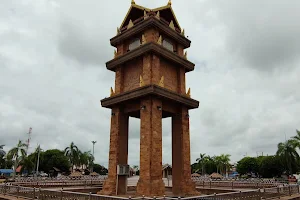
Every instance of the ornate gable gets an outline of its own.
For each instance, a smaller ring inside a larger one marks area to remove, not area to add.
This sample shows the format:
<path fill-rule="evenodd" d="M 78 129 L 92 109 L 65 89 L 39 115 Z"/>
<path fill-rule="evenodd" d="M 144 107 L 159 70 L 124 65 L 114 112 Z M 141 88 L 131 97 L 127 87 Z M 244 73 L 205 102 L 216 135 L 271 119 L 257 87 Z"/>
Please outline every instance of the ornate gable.
<path fill-rule="evenodd" d="M 172 8 L 170 0 L 169 3 L 165 6 L 152 9 L 147 8 L 136 4 L 135 3 L 133 0 L 129 9 L 120 27 L 121 30 L 125 27 L 132 23 L 139 20 L 139 19 L 144 17 L 145 13 L 154 12 L 163 20 L 169 23 L 173 22 L 174 26 L 179 29 L 181 30 L 181 28 L 179 24 L 175 14 Z"/>

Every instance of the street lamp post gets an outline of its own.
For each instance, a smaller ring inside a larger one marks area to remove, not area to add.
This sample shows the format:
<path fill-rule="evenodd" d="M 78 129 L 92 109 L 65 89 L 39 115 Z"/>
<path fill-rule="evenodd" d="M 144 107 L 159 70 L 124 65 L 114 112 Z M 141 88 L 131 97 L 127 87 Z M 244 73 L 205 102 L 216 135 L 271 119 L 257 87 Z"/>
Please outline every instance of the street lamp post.
<path fill-rule="evenodd" d="M 97 141 L 92 141 L 93 147 L 93 153 L 92 151 L 93 155 L 92 168 L 91 172 L 92 171 L 93 173 L 93 166 L 95 157 L 94 156 L 94 146 Z"/>

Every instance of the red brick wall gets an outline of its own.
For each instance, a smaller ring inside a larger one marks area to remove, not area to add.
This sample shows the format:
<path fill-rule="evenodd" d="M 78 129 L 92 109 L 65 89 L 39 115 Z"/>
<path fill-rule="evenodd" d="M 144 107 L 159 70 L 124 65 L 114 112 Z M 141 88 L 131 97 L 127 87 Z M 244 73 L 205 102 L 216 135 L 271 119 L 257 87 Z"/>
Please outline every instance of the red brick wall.
<path fill-rule="evenodd" d="M 144 33 L 145 38 L 147 42 L 157 42 L 159 38 L 160 34 L 159 36 L 159 31 L 153 28 L 146 30 Z"/>
<path fill-rule="evenodd" d="M 123 84 L 123 92 L 124 92 L 138 88 L 140 86 L 140 82 L 139 78 L 141 74 L 142 76 L 142 59 L 140 58 L 133 60 L 125 65 L 123 67 L 123 79 L 124 77 Z"/>
<path fill-rule="evenodd" d="M 178 90 L 178 71 L 177 73 L 178 68 L 175 68 L 177 67 L 173 65 L 168 62 L 167 62 L 161 58 L 160 60 L 161 76 L 164 76 L 164 87 L 167 89 L 177 92 Z"/>

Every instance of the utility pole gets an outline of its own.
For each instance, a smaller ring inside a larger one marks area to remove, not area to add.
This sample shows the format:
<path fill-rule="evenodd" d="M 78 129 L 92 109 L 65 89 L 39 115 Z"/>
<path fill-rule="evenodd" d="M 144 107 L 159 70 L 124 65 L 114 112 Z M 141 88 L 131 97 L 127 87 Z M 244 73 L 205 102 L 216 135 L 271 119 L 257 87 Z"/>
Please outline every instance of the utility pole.
<path fill-rule="evenodd" d="M 93 153 L 93 159 L 91 171 L 93 172 L 93 166 L 95 157 L 94 156 L 94 146 L 97 141 L 92 141 L 93 146 L 93 150 L 92 155 Z"/>
<path fill-rule="evenodd" d="M 37 148 L 38 152 L 37 165 L 36 171 L 36 175 L 38 175 L 39 166 L 40 152 L 40 146 L 39 144 Z"/>
<path fill-rule="evenodd" d="M 26 142 L 26 146 L 27 144 L 26 149 L 26 154 L 28 154 L 28 151 L 30 143 L 31 138 L 32 128 L 30 127 L 28 132 L 27 135 L 28 133 L 28 138 Z"/>

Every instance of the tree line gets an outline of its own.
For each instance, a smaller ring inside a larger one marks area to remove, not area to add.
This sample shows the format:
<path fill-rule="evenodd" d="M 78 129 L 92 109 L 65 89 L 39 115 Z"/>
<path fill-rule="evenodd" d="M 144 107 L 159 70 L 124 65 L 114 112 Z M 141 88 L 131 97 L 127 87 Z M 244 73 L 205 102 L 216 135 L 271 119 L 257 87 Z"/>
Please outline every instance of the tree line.
<path fill-rule="evenodd" d="M 196 159 L 196 163 L 192 164 L 191 167 L 192 173 L 198 173 L 203 175 L 206 174 L 211 174 L 215 172 L 222 174 L 226 174 L 231 167 L 230 160 L 230 155 L 228 154 L 222 154 L 218 156 L 211 156 L 204 154 L 201 153 L 199 158 Z"/>
<path fill-rule="evenodd" d="M 51 172 L 55 167 L 63 172 L 69 173 L 74 169 L 92 169 L 96 172 L 100 174 L 106 174 L 107 170 L 104 166 L 94 163 L 94 158 L 90 151 L 81 151 L 73 142 L 67 147 L 63 150 L 55 149 L 50 149 L 45 151 L 38 146 L 33 153 L 27 155 L 26 150 L 28 145 L 19 140 L 17 145 L 11 149 L 6 153 L 3 149 L 4 145 L 0 145 L 0 168 L 7 168 L 5 169 L 14 168 L 14 175 L 16 174 L 16 170 L 18 166 L 22 166 L 21 171 L 30 174 L 34 173 L 38 170 L 47 173 Z"/>
<path fill-rule="evenodd" d="M 269 156 L 247 157 L 242 158 L 241 160 L 237 162 L 236 169 L 240 176 L 248 177 L 254 175 L 258 177 L 268 178 L 279 177 L 284 174 L 285 175 L 290 175 L 295 174 L 300 172 L 300 157 L 297 150 L 300 150 L 300 131 L 296 130 L 296 135 L 292 137 L 284 142 L 280 142 L 277 146 L 277 150 L 275 154 Z M 225 175 L 228 171 L 232 170 L 232 166 L 230 163 L 230 154 L 224 154 L 217 156 L 211 156 L 204 154 L 200 154 L 199 158 L 196 159 L 196 162 L 191 165 L 192 173 L 207 174 L 211 174 L 215 172 Z"/>
<path fill-rule="evenodd" d="M 296 135 L 292 137 L 284 142 L 280 142 L 277 146 L 277 150 L 275 154 L 270 156 L 249 157 L 245 157 L 239 161 L 238 160 L 237 166 L 237 170 L 239 174 L 246 174 L 253 173 L 259 176 L 266 178 L 279 177 L 283 174 L 287 175 L 291 175 L 300 172 L 300 158 L 298 152 L 296 151 L 300 149 L 300 131 L 296 130 Z"/>

